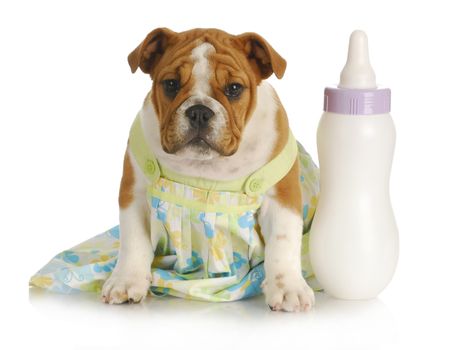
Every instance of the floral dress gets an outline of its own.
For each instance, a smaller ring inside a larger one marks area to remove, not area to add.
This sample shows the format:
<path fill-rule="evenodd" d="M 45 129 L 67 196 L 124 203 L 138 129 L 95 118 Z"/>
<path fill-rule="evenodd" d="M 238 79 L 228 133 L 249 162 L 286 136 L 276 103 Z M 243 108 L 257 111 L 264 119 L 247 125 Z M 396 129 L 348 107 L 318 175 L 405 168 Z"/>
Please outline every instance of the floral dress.
<path fill-rule="evenodd" d="M 216 181 L 182 176 L 160 166 L 145 141 L 139 113 L 131 129 L 129 142 L 130 150 L 149 181 L 147 195 L 150 212 L 150 228 L 152 245 L 156 251 L 152 267 L 152 283 L 149 292 L 155 295 L 169 295 L 189 299 L 213 301 L 230 301 L 250 297 L 261 293 L 261 284 L 264 279 L 264 242 L 257 221 L 257 213 L 262 203 L 266 191 L 284 177 L 298 157 L 300 162 L 300 182 L 302 190 L 304 227 L 302 237 L 302 274 L 314 289 L 320 289 L 314 278 L 308 255 L 308 241 L 310 225 L 316 208 L 318 192 L 318 170 L 311 158 L 301 145 L 290 135 L 286 146 L 277 157 L 248 177 L 232 181 Z M 120 243 L 120 230 L 117 226 L 57 255 L 31 278 L 30 285 L 62 293 L 74 293 L 82 291 L 99 292 L 116 265 Z"/>

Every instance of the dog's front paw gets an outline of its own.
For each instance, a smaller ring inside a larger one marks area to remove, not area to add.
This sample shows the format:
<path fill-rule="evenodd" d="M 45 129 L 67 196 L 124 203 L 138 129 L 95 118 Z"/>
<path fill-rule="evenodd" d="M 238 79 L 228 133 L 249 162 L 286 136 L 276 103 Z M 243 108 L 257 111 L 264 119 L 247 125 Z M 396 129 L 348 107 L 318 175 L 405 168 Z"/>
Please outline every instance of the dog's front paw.
<path fill-rule="evenodd" d="M 102 290 L 102 298 L 103 302 L 111 304 L 120 304 L 125 302 L 138 303 L 146 298 L 150 285 L 150 278 L 147 278 L 131 274 L 113 273 L 105 283 Z"/>
<path fill-rule="evenodd" d="M 289 275 L 284 273 L 279 273 L 271 278 L 266 278 L 262 285 L 266 302 L 272 311 L 287 311 L 292 312 L 305 311 L 309 311 L 315 303 L 314 291 L 309 287 L 304 279 L 296 274 Z"/>

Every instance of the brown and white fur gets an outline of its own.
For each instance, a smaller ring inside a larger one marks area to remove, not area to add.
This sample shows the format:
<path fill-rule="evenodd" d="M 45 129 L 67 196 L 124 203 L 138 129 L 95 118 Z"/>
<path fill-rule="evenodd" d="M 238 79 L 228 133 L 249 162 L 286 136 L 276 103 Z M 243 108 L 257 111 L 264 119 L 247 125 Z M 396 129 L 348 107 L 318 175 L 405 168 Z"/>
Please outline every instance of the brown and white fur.
<path fill-rule="evenodd" d="M 286 66 L 285 60 L 259 35 L 250 33 L 234 36 L 215 29 L 196 29 L 178 34 L 164 27 L 151 32 L 145 39 L 127 58 L 133 73 L 139 68 L 153 78 L 153 87 L 146 97 L 142 110 L 143 125 L 145 137 L 160 164 L 178 173 L 189 176 L 198 176 L 215 180 L 230 180 L 247 176 L 274 158 L 283 148 L 288 138 L 289 127 L 286 114 L 273 88 L 264 80 L 274 73 L 279 79 L 283 76 Z M 298 311 L 310 309 L 314 303 L 314 294 L 301 275 L 301 237 L 303 225 L 301 193 L 299 181 L 299 164 L 297 160 L 287 175 L 267 192 L 257 218 L 265 243 L 265 266 L 266 278 L 262 285 L 266 301 L 272 310 Z M 123 175 L 119 194 L 121 242 L 118 262 L 111 276 L 103 286 L 102 299 L 108 303 L 138 302 L 144 299 L 151 283 L 151 267 L 156 240 L 149 231 L 148 219 L 150 210 L 146 196 L 147 179 L 141 171 L 131 153 L 126 150 Z M 186 110 L 195 105 L 203 105 L 213 111 L 213 115 L 201 130 L 192 126 L 186 116 Z M 227 96 L 225 89 L 232 83 L 238 83 L 243 89 L 237 98 Z M 163 81 L 174 80 L 179 81 L 179 90 L 174 94 L 167 94 Z"/>

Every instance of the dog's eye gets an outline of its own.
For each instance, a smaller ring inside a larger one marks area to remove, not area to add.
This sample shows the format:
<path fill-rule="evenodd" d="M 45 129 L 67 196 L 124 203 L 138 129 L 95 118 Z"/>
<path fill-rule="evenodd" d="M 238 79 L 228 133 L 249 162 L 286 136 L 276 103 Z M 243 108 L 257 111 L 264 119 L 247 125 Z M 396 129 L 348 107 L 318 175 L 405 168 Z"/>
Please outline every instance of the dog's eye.
<path fill-rule="evenodd" d="M 162 84 L 164 91 L 165 95 L 172 98 L 176 96 L 180 88 L 180 84 L 179 80 L 173 79 L 162 80 Z"/>
<path fill-rule="evenodd" d="M 243 91 L 243 87 L 241 84 L 237 83 L 231 83 L 227 85 L 226 85 L 224 90 L 224 94 L 230 99 L 236 99 L 240 96 Z"/>

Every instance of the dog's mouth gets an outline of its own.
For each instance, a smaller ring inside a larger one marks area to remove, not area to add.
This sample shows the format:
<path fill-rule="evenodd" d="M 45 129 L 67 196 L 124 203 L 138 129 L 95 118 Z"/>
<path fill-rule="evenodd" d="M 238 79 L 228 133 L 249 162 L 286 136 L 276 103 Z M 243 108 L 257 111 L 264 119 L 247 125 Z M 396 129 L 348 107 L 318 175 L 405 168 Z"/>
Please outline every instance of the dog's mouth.
<path fill-rule="evenodd" d="M 190 140 L 186 141 L 181 144 L 174 150 L 170 153 L 174 154 L 181 158 L 185 159 L 200 160 L 209 160 L 221 156 L 222 154 L 216 147 L 203 136 L 198 133 L 198 134 L 191 136 Z"/>
<path fill-rule="evenodd" d="M 189 148 L 200 155 L 207 155 L 212 151 L 217 151 L 214 147 L 207 142 L 207 140 L 200 136 L 196 136 L 186 143 L 185 147 Z"/>
<path fill-rule="evenodd" d="M 206 140 L 199 136 L 198 136 L 196 137 L 195 137 L 186 144 L 186 146 L 190 146 L 194 148 L 196 148 L 200 150 L 206 150 L 212 148 L 207 142 Z"/>

